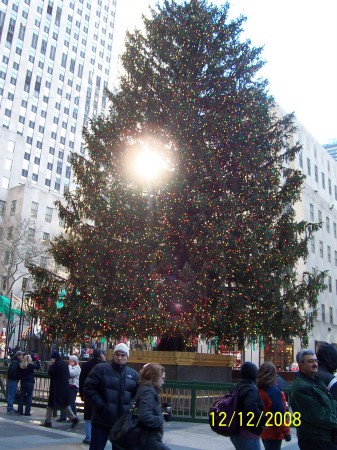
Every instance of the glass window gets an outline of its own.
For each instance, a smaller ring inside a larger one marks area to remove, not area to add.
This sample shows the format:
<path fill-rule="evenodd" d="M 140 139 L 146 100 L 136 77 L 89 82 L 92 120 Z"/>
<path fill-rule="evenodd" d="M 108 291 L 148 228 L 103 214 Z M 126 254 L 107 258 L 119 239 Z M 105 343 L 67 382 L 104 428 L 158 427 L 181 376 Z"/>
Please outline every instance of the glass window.
<path fill-rule="evenodd" d="M 11 203 L 10 215 L 15 215 L 17 203 L 17 200 L 13 200 Z"/>
<path fill-rule="evenodd" d="M 50 223 L 52 220 L 53 208 L 49 207 L 47 207 L 46 210 L 45 221 Z"/>
<path fill-rule="evenodd" d="M 31 209 L 31 213 L 30 215 L 35 218 L 37 217 L 38 209 L 38 203 L 33 201 L 32 202 Z"/>

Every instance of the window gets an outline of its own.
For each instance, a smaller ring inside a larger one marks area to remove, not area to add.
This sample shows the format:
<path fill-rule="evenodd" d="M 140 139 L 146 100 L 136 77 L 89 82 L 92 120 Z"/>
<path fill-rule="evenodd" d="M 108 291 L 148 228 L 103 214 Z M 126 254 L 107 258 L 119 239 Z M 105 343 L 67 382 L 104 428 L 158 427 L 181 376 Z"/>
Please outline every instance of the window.
<path fill-rule="evenodd" d="M 45 186 L 50 187 L 51 184 L 51 180 L 49 179 L 45 179 Z"/>
<path fill-rule="evenodd" d="M 331 307 L 329 307 L 329 318 L 330 324 L 333 324 L 333 308 Z"/>
<path fill-rule="evenodd" d="M 0 217 L 3 217 L 5 213 L 6 203 L 4 200 L 0 200 Z"/>
<path fill-rule="evenodd" d="M 10 257 L 10 251 L 5 251 L 4 254 L 4 265 L 9 265 Z"/>
<path fill-rule="evenodd" d="M 335 258 L 335 265 L 337 268 L 337 251 L 334 252 Z"/>
<path fill-rule="evenodd" d="M 314 169 L 315 171 L 315 180 L 318 184 L 318 167 L 316 164 Z"/>
<path fill-rule="evenodd" d="M 41 48 L 40 52 L 45 55 L 46 53 L 47 45 L 47 41 L 44 39 L 42 39 Z"/>
<path fill-rule="evenodd" d="M 319 209 L 318 211 L 318 220 L 321 224 L 322 220 L 322 213 Z"/>
<path fill-rule="evenodd" d="M 332 280 L 331 276 L 328 276 L 328 289 L 331 294 L 332 291 Z"/>
<path fill-rule="evenodd" d="M 13 200 L 11 203 L 10 215 L 15 215 L 17 203 L 17 200 Z"/>
<path fill-rule="evenodd" d="M 44 232 L 43 235 L 43 241 L 49 241 L 50 239 L 50 234 L 46 232 Z"/>
<path fill-rule="evenodd" d="M 38 203 L 33 201 L 32 200 L 31 211 L 31 217 L 37 218 L 38 208 Z"/>
<path fill-rule="evenodd" d="M 48 257 L 44 256 L 41 256 L 40 261 L 40 266 L 45 269 L 47 268 L 48 262 Z"/>
<path fill-rule="evenodd" d="M 37 48 L 38 36 L 34 33 L 33 32 L 31 47 L 35 49 Z"/>
<path fill-rule="evenodd" d="M 28 240 L 30 241 L 34 241 L 35 239 L 35 229 L 33 228 L 28 228 Z"/>
<path fill-rule="evenodd" d="M 311 174 L 311 162 L 309 158 L 307 158 L 307 172 L 310 177 Z"/>
<path fill-rule="evenodd" d="M 322 188 L 325 189 L 325 175 L 322 171 Z"/>
<path fill-rule="evenodd" d="M 310 220 L 313 221 L 314 221 L 314 205 L 312 204 L 310 204 Z"/>
<path fill-rule="evenodd" d="M 333 230 L 334 238 L 337 238 L 337 225 L 334 221 L 333 223 Z"/>
<path fill-rule="evenodd" d="M 3 177 L 2 182 L 2 188 L 7 190 L 9 187 L 9 178 L 5 177 Z"/>
<path fill-rule="evenodd" d="M 50 59 L 53 60 L 55 59 L 56 49 L 56 47 L 55 46 L 51 46 L 50 51 Z"/>
<path fill-rule="evenodd" d="M 314 253 L 315 253 L 315 240 L 313 237 L 311 240 L 311 252 Z"/>
<path fill-rule="evenodd" d="M 326 217 L 326 230 L 329 234 L 330 232 L 330 221 L 328 217 Z"/>
<path fill-rule="evenodd" d="M 22 292 L 24 292 L 28 290 L 28 285 L 29 279 L 25 277 L 22 280 L 22 289 L 21 287 Z"/>
<path fill-rule="evenodd" d="M 52 220 L 53 208 L 49 207 L 48 208 L 47 206 L 46 211 L 45 221 L 50 223 Z"/>
<path fill-rule="evenodd" d="M 332 195 L 332 186 L 331 179 L 328 179 L 328 189 L 329 195 Z"/>
<path fill-rule="evenodd" d="M 23 178 L 27 178 L 28 174 L 28 170 L 24 169 L 22 169 L 22 171 L 21 175 Z"/>
<path fill-rule="evenodd" d="M 319 247 L 320 257 L 323 258 L 323 253 L 324 255 L 323 248 L 323 242 L 321 241 L 319 241 Z"/>
<path fill-rule="evenodd" d="M 327 254 L 328 262 L 331 262 L 331 247 L 329 246 L 327 246 Z"/>
<path fill-rule="evenodd" d="M 65 68 L 66 66 L 67 58 L 67 54 L 63 53 L 62 55 L 61 66 Z"/>
<path fill-rule="evenodd" d="M 325 321 L 325 305 L 323 304 L 321 304 L 321 317 L 322 321 Z"/>

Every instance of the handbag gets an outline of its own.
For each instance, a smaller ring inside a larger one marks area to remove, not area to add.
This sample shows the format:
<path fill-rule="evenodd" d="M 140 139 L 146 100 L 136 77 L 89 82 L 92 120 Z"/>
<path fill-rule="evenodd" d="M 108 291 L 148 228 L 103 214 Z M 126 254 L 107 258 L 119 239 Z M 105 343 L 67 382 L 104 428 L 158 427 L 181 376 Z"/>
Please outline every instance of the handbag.
<path fill-rule="evenodd" d="M 142 441 L 143 431 L 144 431 L 139 424 L 137 411 L 138 397 L 130 407 L 128 411 L 123 414 L 112 427 L 109 433 L 109 439 L 112 444 L 113 448 L 117 448 L 123 450 L 140 450 Z"/>

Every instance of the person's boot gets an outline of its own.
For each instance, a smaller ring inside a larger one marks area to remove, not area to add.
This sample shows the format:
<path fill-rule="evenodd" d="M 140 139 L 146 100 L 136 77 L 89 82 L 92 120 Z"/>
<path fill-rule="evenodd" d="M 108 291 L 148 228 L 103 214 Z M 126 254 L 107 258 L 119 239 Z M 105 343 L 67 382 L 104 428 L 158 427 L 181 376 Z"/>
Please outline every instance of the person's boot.
<path fill-rule="evenodd" d="M 40 424 L 40 426 L 48 428 L 52 428 L 52 424 L 53 423 L 49 422 L 44 421 L 44 422 Z"/>

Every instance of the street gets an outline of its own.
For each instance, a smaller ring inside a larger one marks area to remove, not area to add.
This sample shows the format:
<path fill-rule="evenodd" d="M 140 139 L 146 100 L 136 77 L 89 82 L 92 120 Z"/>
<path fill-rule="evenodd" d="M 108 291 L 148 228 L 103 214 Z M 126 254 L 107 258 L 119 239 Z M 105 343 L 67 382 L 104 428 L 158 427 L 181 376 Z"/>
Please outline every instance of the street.
<path fill-rule="evenodd" d="M 89 449 L 89 446 L 81 443 L 84 437 L 84 423 L 82 419 L 82 414 L 78 415 L 81 420 L 76 430 L 68 431 L 70 427 L 68 423 L 57 423 L 53 418 L 53 428 L 49 429 L 38 426 L 44 418 L 45 410 L 41 408 L 33 408 L 31 417 L 19 416 L 8 416 L 6 412 L 6 407 L 3 403 L 0 407 L 0 427 L 1 433 L 0 450 L 12 450 L 21 449 L 28 450 L 38 449 L 49 450 L 68 450 Z M 171 421 L 165 424 L 164 435 L 164 442 L 169 446 L 171 450 L 208 450 L 212 449 L 223 450 L 234 450 L 229 438 L 220 436 L 213 432 L 207 424 L 201 424 Z M 292 442 L 289 443 L 283 442 L 282 449 L 293 450 L 298 450 L 296 435 L 296 431 L 292 428 Z M 106 447 L 106 450 L 112 449 L 109 442 Z"/>

